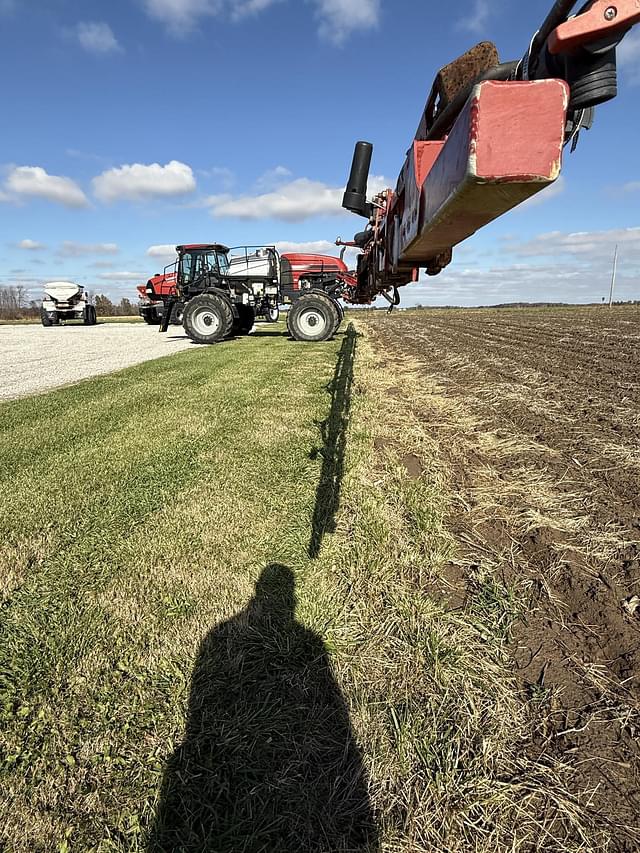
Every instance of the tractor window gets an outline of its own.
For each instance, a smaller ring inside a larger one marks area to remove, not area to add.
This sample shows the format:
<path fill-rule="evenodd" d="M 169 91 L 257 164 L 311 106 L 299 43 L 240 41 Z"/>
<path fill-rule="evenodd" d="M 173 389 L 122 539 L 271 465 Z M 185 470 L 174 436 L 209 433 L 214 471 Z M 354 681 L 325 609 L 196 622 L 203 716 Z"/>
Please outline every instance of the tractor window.
<path fill-rule="evenodd" d="M 190 254 L 184 254 L 181 260 L 181 266 L 182 278 L 185 283 L 192 281 L 193 265 L 193 256 Z"/>
<path fill-rule="evenodd" d="M 206 272 L 214 274 L 218 273 L 217 257 L 215 253 L 209 253 L 201 257 L 202 261 L 202 272 Z"/>
<path fill-rule="evenodd" d="M 227 273 L 229 268 L 229 260 L 226 254 L 218 251 L 217 256 L 220 271 L 223 275 Z"/>
<path fill-rule="evenodd" d="M 195 255 L 194 260 L 194 280 L 199 278 L 208 271 L 209 265 L 205 262 L 209 259 L 202 255 Z"/>

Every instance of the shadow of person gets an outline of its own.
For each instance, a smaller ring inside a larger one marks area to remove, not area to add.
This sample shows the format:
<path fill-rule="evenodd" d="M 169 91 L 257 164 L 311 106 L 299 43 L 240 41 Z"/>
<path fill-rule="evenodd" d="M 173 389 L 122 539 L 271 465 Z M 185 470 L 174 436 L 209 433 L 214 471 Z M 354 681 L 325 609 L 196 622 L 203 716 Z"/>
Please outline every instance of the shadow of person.
<path fill-rule="evenodd" d="M 345 702 L 333 677 L 322 638 L 296 621 L 294 575 L 289 568 L 274 563 L 265 569 L 256 585 L 255 596 L 240 614 L 213 629 L 201 643 L 192 679 L 185 736 L 167 765 L 157 816 L 148 847 L 149 853 L 237 853 L 302 853 L 307 851 L 363 853 L 377 850 L 377 835 L 360 753 L 354 739 Z"/>

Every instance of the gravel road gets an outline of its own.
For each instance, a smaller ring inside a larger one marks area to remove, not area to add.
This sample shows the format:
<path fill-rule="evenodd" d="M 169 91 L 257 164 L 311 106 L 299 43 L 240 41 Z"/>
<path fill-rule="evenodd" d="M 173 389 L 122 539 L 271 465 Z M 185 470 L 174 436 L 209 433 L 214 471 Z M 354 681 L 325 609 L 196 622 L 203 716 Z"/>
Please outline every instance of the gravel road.
<path fill-rule="evenodd" d="M 47 328 L 37 325 L 0 325 L 0 399 L 7 400 L 38 393 L 94 376 L 113 372 L 132 365 L 175 353 L 194 346 L 181 330 L 171 327 L 166 334 L 159 334 L 157 328 L 135 323 L 105 323 L 90 327 L 71 325 Z"/>

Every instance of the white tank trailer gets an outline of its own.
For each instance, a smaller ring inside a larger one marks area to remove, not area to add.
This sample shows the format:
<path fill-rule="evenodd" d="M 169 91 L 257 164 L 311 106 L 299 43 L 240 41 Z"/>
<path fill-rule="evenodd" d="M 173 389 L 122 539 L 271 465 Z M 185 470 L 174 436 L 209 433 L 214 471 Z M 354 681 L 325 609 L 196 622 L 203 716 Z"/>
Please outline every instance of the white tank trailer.
<path fill-rule="evenodd" d="M 52 282 L 45 285 L 44 290 L 45 294 L 41 308 L 41 317 L 42 325 L 46 327 L 57 325 L 62 321 L 73 320 L 82 320 L 85 325 L 95 325 L 97 321 L 96 310 L 83 286 L 68 282 Z"/>

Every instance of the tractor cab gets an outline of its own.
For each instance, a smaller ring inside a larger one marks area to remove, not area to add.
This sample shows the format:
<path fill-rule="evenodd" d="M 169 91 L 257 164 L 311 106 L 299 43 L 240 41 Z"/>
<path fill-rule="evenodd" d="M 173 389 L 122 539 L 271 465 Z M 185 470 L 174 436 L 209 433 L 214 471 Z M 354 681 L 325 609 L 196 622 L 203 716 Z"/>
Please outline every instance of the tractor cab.
<path fill-rule="evenodd" d="M 179 296 L 188 297 L 194 292 L 200 293 L 211 287 L 219 287 L 228 273 L 229 268 L 228 247 L 221 244 L 196 244 L 177 247 L 178 258 L 177 263 L 176 289 Z"/>

